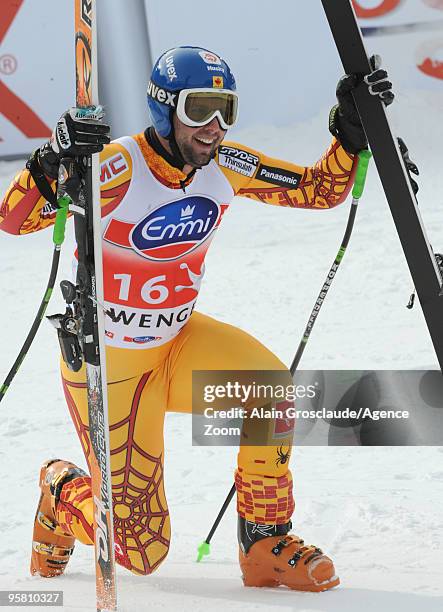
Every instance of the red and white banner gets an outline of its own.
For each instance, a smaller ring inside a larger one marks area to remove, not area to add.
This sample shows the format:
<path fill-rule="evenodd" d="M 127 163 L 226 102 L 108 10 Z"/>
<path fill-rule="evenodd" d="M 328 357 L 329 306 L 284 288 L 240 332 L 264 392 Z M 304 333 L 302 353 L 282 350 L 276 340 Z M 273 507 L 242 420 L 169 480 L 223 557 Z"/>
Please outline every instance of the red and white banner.
<path fill-rule="evenodd" d="M 47 139 L 60 114 L 75 103 L 75 81 L 73 28 L 74 18 L 74 0 L 0 0 L 0 157 L 25 156 Z M 146 90 L 151 64 L 143 0 L 98 0 L 97 9 L 99 40 L 99 74 L 100 102 L 105 105 L 107 119 L 111 125 L 113 138 L 141 131 L 148 123 Z"/>
<path fill-rule="evenodd" d="M 63 110 L 72 105 L 75 99 L 73 40 L 70 34 L 73 21 L 73 2 L 53 0 L 1 0 L 0 21 L 0 157 L 6 157 L 27 154 L 49 137 L 52 127 Z"/>
<path fill-rule="evenodd" d="M 149 122 L 146 104 L 146 93 L 151 51 L 154 60 L 165 50 L 174 46 L 194 44 L 212 49 L 226 58 L 234 71 L 241 96 L 240 128 L 263 124 L 282 126 L 309 119 L 320 112 L 325 112 L 335 101 L 335 87 L 342 70 L 320 2 L 299 2 L 280 0 L 270 12 L 268 0 L 255 0 L 251 3 L 237 3 L 227 26 L 214 28 L 214 17 L 207 9 L 207 0 L 193 0 L 192 17 L 187 5 L 180 0 L 169 0 L 168 5 L 152 0 L 98 0 L 100 99 L 105 106 L 113 138 L 143 130 Z M 26 155 L 46 139 L 60 114 L 73 103 L 75 97 L 73 40 L 71 34 L 74 4 L 72 0 L 1 0 L 0 19 L 0 157 Z M 381 54 L 399 96 L 411 89 L 443 90 L 443 0 L 353 0 L 368 52 Z"/>
<path fill-rule="evenodd" d="M 300 2 L 281 0 L 270 7 L 269 0 L 256 0 L 246 3 L 237 3 L 231 11 L 231 19 L 226 27 L 214 28 L 214 17 L 208 12 L 206 0 L 193 0 L 192 20 L 189 16 L 187 5 L 180 0 L 169 0 L 167 5 L 150 0 L 145 0 L 150 41 L 154 60 L 162 51 L 179 44 L 196 44 L 210 48 L 228 60 L 235 74 L 240 95 L 240 113 L 239 128 L 247 128 L 253 124 L 282 126 L 309 119 L 321 112 L 327 113 L 329 107 L 334 104 L 336 82 L 343 72 L 320 1 Z M 398 99 L 409 90 L 422 90 L 443 91 L 443 0 L 353 0 L 368 52 L 380 54 L 393 81 Z"/>
<path fill-rule="evenodd" d="M 352 0 L 364 35 L 367 39 L 367 47 L 383 55 L 385 63 L 396 78 L 404 78 L 411 86 L 442 89 L 443 71 L 443 0 Z"/>

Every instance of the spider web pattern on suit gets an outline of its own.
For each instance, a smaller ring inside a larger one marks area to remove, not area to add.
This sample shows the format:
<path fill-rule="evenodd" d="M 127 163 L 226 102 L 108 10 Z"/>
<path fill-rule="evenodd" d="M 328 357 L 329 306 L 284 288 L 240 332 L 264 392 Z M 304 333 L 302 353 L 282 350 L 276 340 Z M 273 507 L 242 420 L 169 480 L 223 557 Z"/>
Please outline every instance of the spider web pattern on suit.
<path fill-rule="evenodd" d="M 161 454 L 157 457 L 146 452 L 134 441 L 134 429 L 141 395 L 151 373 L 145 373 L 140 378 L 132 398 L 130 410 L 126 417 L 110 426 L 110 436 L 122 428 L 128 428 L 128 433 L 120 447 L 113 448 L 111 443 L 111 473 L 117 560 L 133 571 L 144 574 L 150 574 L 166 555 L 169 545 L 169 538 L 164 535 L 164 531 L 168 532 L 169 515 L 163 491 L 163 466 Z M 86 383 L 73 382 L 63 379 L 63 386 L 70 413 L 88 463 L 91 449 L 88 426 L 83 422 L 69 388 L 86 389 Z M 133 457 L 136 453 L 149 463 L 149 475 L 139 472 L 132 463 Z M 113 469 L 113 457 L 117 458 L 124 454 L 123 466 L 117 469 Z M 119 551 L 130 558 L 119 559 Z M 134 564 L 134 558 L 138 559 L 138 563 Z"/>

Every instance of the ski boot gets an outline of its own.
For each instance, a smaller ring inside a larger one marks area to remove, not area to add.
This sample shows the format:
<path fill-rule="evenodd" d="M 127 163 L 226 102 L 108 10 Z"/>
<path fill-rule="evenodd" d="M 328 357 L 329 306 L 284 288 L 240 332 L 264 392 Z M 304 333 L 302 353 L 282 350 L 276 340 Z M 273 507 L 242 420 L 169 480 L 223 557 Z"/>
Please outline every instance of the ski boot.
<path fill-rule="evenodd" d="M 36 513 L 34 524 L 31 561 L 30 570 L 32 575 L 38 574 L 43 577 L 53 577 L 63 573 L 74 548 L 75 538 L 62 530 L 55 520 L 56 512 L 56 507 L 59 501 L 63 484 L 79 476 L 86 476 L 85 472 L 70 462 L 58 459 L 53 459 L 44 463 L 40 471 L 40 478 L 39 483 L 41 490 L 41 494 Z"/>
<path fill-rule="evenodd" d="M 319 548 L 311 545 L 305 545 L 303 540 L 296 536 L 288 533 L 292 526 L 291 521 L 283 525 L 262 525 L 247 521 L 239 516 L 238 534 L 240 547 L 239 554 L 239 560 L 242 572 L 244 586 L 267 587 L 276 587 L 282 585 L 294 590 L 320 592 L 336 587 L 340 582 L 332 562 Z"/>

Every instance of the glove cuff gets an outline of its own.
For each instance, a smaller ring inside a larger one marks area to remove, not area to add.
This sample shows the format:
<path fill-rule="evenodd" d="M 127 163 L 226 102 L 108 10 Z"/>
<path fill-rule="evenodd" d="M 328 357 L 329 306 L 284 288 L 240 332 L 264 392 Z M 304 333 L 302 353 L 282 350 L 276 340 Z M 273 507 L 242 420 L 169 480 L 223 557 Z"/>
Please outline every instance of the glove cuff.
<path fill-rule="evenodd" d="M 43 170 L 38 158 L 39 151 L 38 149 L 32 153 L 32 154 L 26 163 L 26 167 L 34 181 L 39 192 L 51 205 L 57 208 L 57 200 L 56 193 L 53 192 L 50 182 L 48 182 L 48 178 L 49 174 Z"/>
<path fill-rule="evenodd" d="M 361 124 L 355 124 L 349 121 L 341 114 L 339 105 L 338 104 L 331 108 L 329 116 L 329 131 L 340 143 L 343 148 L 350 154 L 356 154 L 368 147 L 368 142 L 365 133 Z"/>
<path fill-rule="evenodd" d="M 37 161 L 40 167 L 44 174 L 53 179 L 57 179 L 60 160 L 58 155 L 53 151 L 50 141 L 48 141 L 37 150 L 36 155 Z"/>
<path fill-rule="evenodd" d="M 339 105 L 337 104 L 331 108 L 329 115 L 329 130 L 332 135 L 336 138 L 339 139 L 339 134 L 337 126 L 337 115 L 339 111 Z"/>

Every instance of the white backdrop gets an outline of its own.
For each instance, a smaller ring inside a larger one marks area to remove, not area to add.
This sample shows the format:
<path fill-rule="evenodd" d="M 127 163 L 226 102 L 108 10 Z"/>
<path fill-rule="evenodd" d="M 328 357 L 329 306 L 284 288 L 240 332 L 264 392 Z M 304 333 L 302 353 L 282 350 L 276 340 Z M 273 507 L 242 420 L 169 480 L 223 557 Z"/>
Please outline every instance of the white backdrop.
<path fill-rule="evenodd" d="M 285 126 L 311 117 L 324 109 L 325 114 L 334 101 L 334 88 L 342 70 L 319 0 L 276 0 L 271 6 L 268 0 L 215 5 L 204 0 L 194 0 L 190 3 L 174 0 L 164 3 L 157 0 L 97 0 L 99 17 L 100 89 L 102 102 L 107 106 L 114 137 L 141 130 L 148 122 L 145 94 L 151 60 L 168 48 L 182 43 L 206 46 L 224 56 L 231 65 L 237 79 L 241 100 L 239 129 L 256 125 Z M 27 154 L 46 137 L 60 113 L 74 102 L 73 35 L 73 0 L 2 0 L 0 25 L 0 157 Z M 354 4 L 360 17 L 360 26 L 369 30 L 366 39 L 368 51 L 381 53 L 399 94 L 410 89 L 443 90 L 443 0 L 355 0 Z M 25 108 L 17 98 L 30 108 Z"/>

